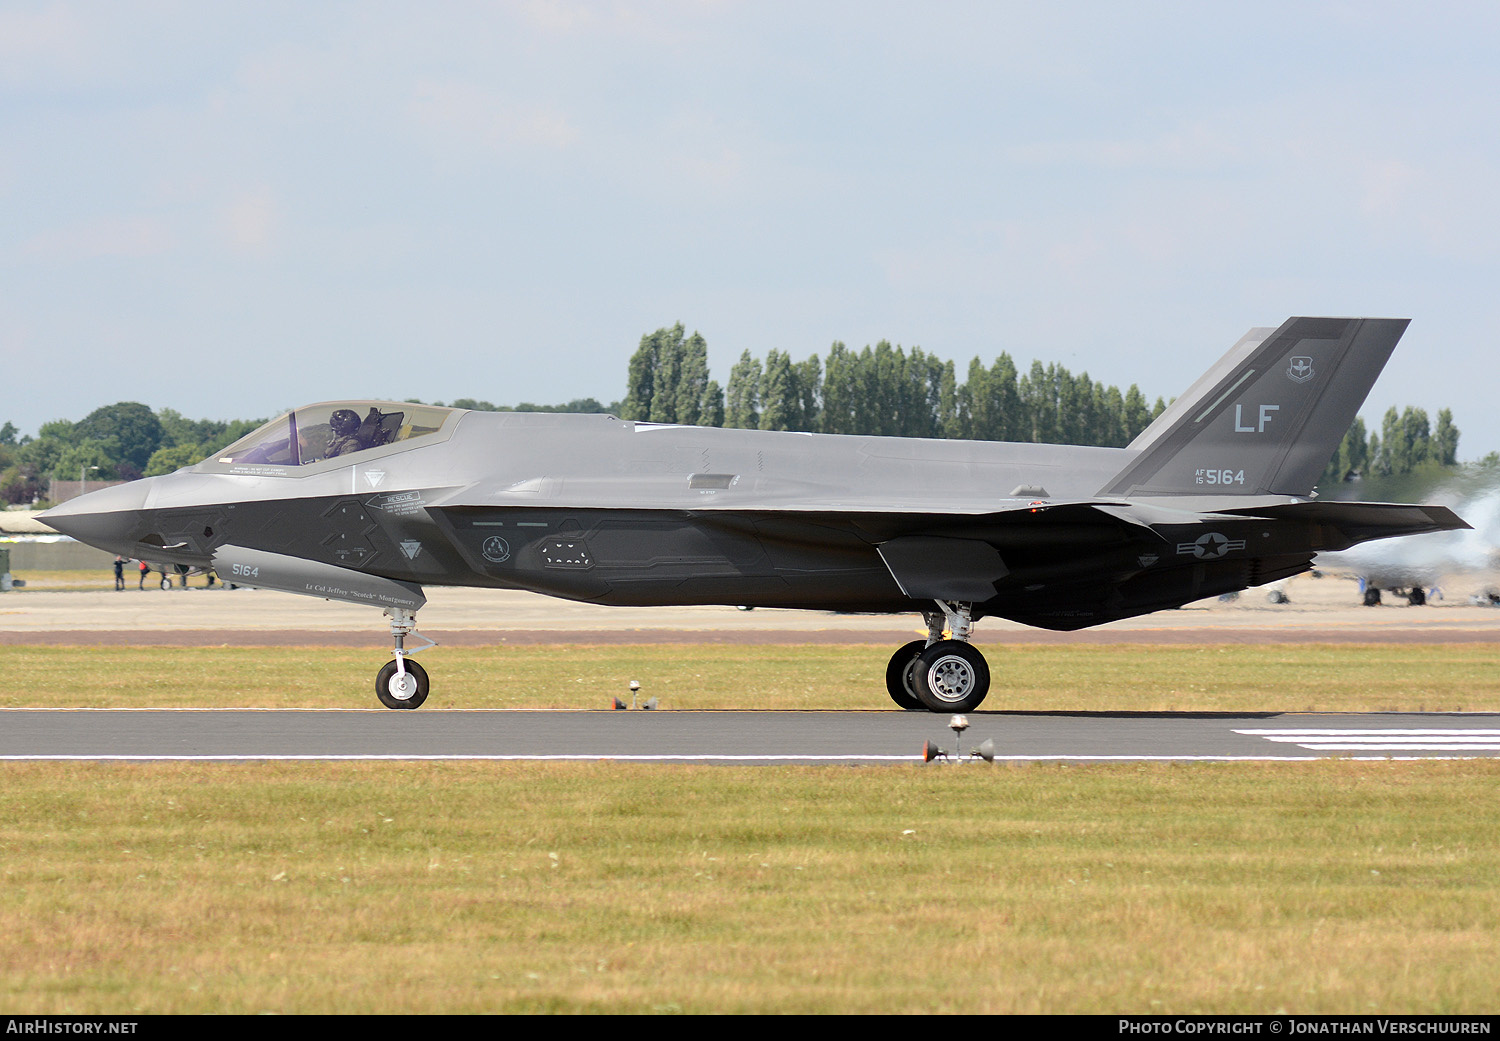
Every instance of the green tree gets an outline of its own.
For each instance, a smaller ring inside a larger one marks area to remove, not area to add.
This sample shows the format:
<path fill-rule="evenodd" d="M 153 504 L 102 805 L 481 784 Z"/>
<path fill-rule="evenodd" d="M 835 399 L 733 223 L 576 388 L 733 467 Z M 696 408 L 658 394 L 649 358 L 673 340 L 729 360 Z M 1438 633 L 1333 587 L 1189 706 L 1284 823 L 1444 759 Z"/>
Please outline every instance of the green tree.
<path fill-rule="evenodd" d="M 726 396 L 724 425 L 729 428 L 756 429 L 760 427 L 760 393 L 762 377 L 762 366 L 760 361 L 752 357 L 747 348 L 731 371 Z"/>
<path fill-rule="evenodd" d="M 990 407 L 992 426 L 991 439 L 1012 442 L 1022 440 L 1028 423 L 1020 400 L 1017 367 L 1008 353 L 1002 352 L 991 366 L 989 372 L 991 389 L 993 397 Z"/>
<path fill-rule="evenodd" d="M 1057 442 L 1055 393 L 1056 365 L 1044 368 L 1040 360 L 1034 360 L 1028 373 L 1020 378 L 1018 385 L 1021 413 L 1028 426 L 1024 439 L 1034 443 L 1053 443 Z"/>
<path fill-rule="evenodd" d="M 1127 445 L 1149 426 L 1155 416 L 1137 385 L 1132 384 L 1124 395 L 1124 437 Z"/>
<path fill-rule="evenodd" d="M 93 438 L 85 438 L 75 441 L 63 448 L 56 458 L 53 467 L 54 478 L 65 480 L 109 481 L 139 477 L 138 470 L 128 476 L 120 474 L 120 462 L 117 442 L 112 438 L 106 441 Z"/>
<path fill-rule="evenodd" d="M 794 366 L 793 372 L 798 403 L 798 415 L 797 422 L 793 429 L 815 433 L 822 428 L 822 367 L 818 355 L 814 354 Z"/>
<path fill-rule="evenodd" d="M 696 330 L 691 336 L 681 343 L 678 354 L 675 393 L 675 404 L 676 422 L 694 425 L 702 425 L 704 412 L 708 404 L 709 374 L 706 341 Z"/>
<path fill-rule="evenodd" d="M 183 467 L 192 466 L 212 453 L 213 449 L 206 449 L 203 445 L 188 443 L 182 443 L 158 449 L 150 458 L 143 476 L 150 477 L 169 474 Z"/>
<path fill-rule="evenodd" d="M 1363 420 L 1357 417 L 1345 435 L 1319 482 L 1320 485 L 1331 486 L 1348 481 L 1367 472 L 1370 461 L 1370 445 Z"/>
<path fill-rule="evenodd" d="M 37 437 L 19 446 L 17 450 L 17 462 L 39 480 L 44 480 L 55 472 L 60 457 L 77 438 L 75 434 L 75 424 L 67 420 L 54 420 L 41 425 Z"/>
<path fill-rule="evenodd" d="M 959 415 L 958 391 L 955 364 L 950 360 L 942 363 L 938 385 L 938 406 L 936 428 L 936 436 L 944 438 L 960 438 L 962 426 Z"/>
<path fill-rule="evenodd" d="M 1099 425 L 1099 444 L 1110 447 L 1125 447 L 1132 438 L 1126 431 L 1125 406 L 1124 399 L 1118 387 L 1094 384 L 1095 407 Z"/>
<path fill-rule="evenodd" d="M 649 419 L 656 382 L 656 353 L 655 334 L 644 334 L 636 351 L 629 360 L 626 393 L 622 403 L 621 418 L 634 421 L 645 421 Z"/>
<path fill-rule="evenodd" d="M 703 410 L 700 417 L 701 425 L 711 427 L 723 427 L 725 423 L 725 393 L 716 380 L 710 380 L 705 388 Z"/>
<path fill-rule="evenodd" d="M 794 369 L 789 354 L 773 349 L 768 351 L 760 381 L 760 403 L 761 409 L 758 426 L 765 430 L 796 430 L 801 418 L 800 396 L 797 391 Z"/>
<path fill-rule="evenodd" d="M 1403 410 L 1401 421 L 1401 433 L 1409 469 L 1415 469 L 1428 461 L 1430 454 L 1430 423 L 1425 410 L 1409 406 Z"/>
<path fill-rule="evenodd" d="M 164 443 L 165 437 L 161 422 L 150 408 L 137 402 L 119 402 L 95 410 L 77 424 L 76 437 L 103 445 L 113 443 L 115 455 L 110 459 L 111 469 L 119 468 L 119 464 L 128 464 L 137 475 L 144 469 L 153 453 Z"/>
<path fill-rule="evenodd" d="M 1436 461 L 1444 466 L 1457 466 L 1457 455 L 1459 436 L 1458 428 L 1454 425 L 1451 410 L 1443 407 L 1437 414 L 1437 424 L 1432 440 L 1432 453 Z"/>
<path fill-rule="evenodd" d="M 696 330 L 689 338 L 680 322 L 669 328 L 662 328 L 643 336 L 637 350 L 630 359 L 627 378 L 627 393 L 620 407 L 621 417 L 630 420 L 670 423 L 700 424 L 706 409 L 712 409 L 714 403 L 710 399 L 706 341 Z"/>
<path fill-rule="evenodd" d="M 824 368 L 821 430 L 828 433 L 847 434 L 855 433 L 854 401 L 858 391 L 855 380 L 856 358 L 841 341 L 835 341 L 830 348 Z"/>

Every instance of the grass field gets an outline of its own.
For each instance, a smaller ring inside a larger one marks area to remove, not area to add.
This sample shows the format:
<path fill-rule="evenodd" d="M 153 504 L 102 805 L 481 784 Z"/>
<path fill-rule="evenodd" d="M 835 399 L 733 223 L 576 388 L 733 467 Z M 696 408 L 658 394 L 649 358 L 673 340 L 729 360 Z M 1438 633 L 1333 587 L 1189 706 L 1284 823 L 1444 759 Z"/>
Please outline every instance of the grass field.
<path fill-rule="evenodd" d="M 1470 1013 L 1492 1011 L 1500 937 L 1500 853 L 1491 816 L 1500 762 L 1480 761 L 1269 764 L 767 768 L 501 763 L 1 764 L 0 1004 L 26 1013 L 310 1012 L 701 1012 Z M 1043 709 L 1494 709 L 1500 706 L 1500 649 L 1481 646 L 1296 646 L 993 648 L 996 707 Z M 600 708 L 633 677 L 671 708 L 884 708 L 879 647 L 645 647 L 437 648 L 422 657 L 437 678 L 429 707 Z M 325 649 L 8 647 L 0 705 L 371 705 L 375 650 Z"/>
<path fill-rule="evenodd" d="M 1474 1012 L 1492 1010 L 1500 934 L 1500 854 L 1490 818 L 1500 763 L 1311 763 L 1298 765 L 762 769 L 585 764 L 5 765 L 0 837 L 6 882 L 0 894 L 0 1004 L 25 1012 L 1225 1012 Z"/>
<path fill-rule="evenodd" d="M 986 709 L 1109 711 L 1149 710 L 1212 711 L 1500 710 L 1500 644 L 1063 646 L 982 645 L 992 666 L 993 687 Z M 888 649 L 872 646 L 544 646 L 432 649 L 419 658 L 433 676 L 432 692 L 423 712 L 448 708 L 604 709 L 614 695 L 628 699 L 627 683 L 635 678 L 668 709 L 862 709 L 890 707 L 882 682 Z M 386 658 L 373 637 L 371 648 L 10 647 L 5 650 L 6 674 L 0 685 L 0 706 L 137 707 L 372 707 L 374 672 Z"/>

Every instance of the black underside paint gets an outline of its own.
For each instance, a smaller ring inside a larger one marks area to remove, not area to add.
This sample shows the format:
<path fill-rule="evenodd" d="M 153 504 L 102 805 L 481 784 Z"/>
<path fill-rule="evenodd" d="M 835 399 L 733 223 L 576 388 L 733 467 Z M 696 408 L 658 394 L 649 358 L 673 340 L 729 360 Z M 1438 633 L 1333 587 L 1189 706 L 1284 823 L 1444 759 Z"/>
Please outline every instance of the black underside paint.
<path fill-rule="evenodd" d="M 224 542 L 318 561 L 388 578 L 423 584 L 527 589 L 565 598 L 621 606 L 725 604 L 867 613 L 907 613 L 932 609 L 932 600 L 906 597 L 878 552 L 878 545 L 897 538 L 954 539 L 956 548 L 977 541 L 993 547 L 1002 561 L 988 598 L 973 597 L 974 617 L 997 616 L 1044 628 L 1071 631 L 1289 577 L 1308 568 L 1312 552 L 1324 539 L 1315 525 L 1251 518 L 1152 529 L 1126 523 L 1086 507 L 942 518 L 917 514 L 859 514 L 486 507 L 428 508 L 419 492 L 233 504 L 181 511 L 146 511 L 134 533 L 140 556 L 199 566 Z M 942 589 L 942 542 L 924 541 L 934 578 L 923 589 Z M 972 566 L 973 553 L 954 552 L 954 568 Z M 971 575 L 953 575 L 967 582 L 954 588 L 975 589 Z"/>

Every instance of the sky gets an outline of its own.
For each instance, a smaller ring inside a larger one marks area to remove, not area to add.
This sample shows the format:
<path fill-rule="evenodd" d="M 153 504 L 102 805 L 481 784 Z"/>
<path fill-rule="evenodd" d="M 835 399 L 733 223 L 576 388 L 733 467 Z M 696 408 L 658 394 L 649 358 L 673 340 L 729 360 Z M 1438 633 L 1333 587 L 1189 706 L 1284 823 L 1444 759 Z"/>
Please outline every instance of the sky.
<path fill-rule="evenodd" d="M 1466 460 L 1500 448 L 1495 338 L 1500 305 L 1500 6 L 1489 4 L 1328 3 L 688 2 L 16 2 L 0 0 L 0 416 L 24 432 L 125 399 L 208 419 L 268 417 L 300 404 L 342 398 L 484 399 L 500 404 L 622 398 L 628 359 L 644 333 L 679 322 L 707 338 L 713 375 L 723 384 L 742 350 L 824 356 L 836 339 L 856 349 L 883 339 L 967 364 L 1006 351 L 1024 368 L 1034 358 L 1163 398 L 1180 393 L 1247 330 L 1304 314 L 1406 317 L 1413 323 L 1360 414 L 1376 426 L 1387 406 L 1452 407 Z"/>

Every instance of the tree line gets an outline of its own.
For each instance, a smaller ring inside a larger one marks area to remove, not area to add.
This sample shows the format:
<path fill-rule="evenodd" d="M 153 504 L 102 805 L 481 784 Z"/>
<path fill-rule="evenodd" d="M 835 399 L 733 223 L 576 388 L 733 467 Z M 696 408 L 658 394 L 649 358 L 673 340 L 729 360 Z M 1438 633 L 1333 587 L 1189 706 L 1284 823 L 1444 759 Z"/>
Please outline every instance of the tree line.
<path fill-rule="evenodd" d="M 96 409 L 80 421 L 56 420 L 43 424 L 36 436 L 21 436 L 10 421 L 0 427 L 0 498 L 9 503 L 32 503 L 46 498 L 50 480 L 125 481 L 166 473 L 196 462 L 240 438 L 265 422 L 261 419 L 226 421 L 190 420 L 168 407 L 157 412 L 137 402 L 121 402 Z"/>
<path fill-rule="evenodd" d="M 1145 428 L 1168 404 L 1160 397 L 1151 404 L 1135 384 L 1123 391 L 1061 366 L 1034 361 L 1024 371 L 1004 352 L 987 364 L 975 356 L 959 378 L 958 366 L 913 346 L 908 350 L 883 341 L 856 351 L 836 341 L 822 359 L 816 353 L 798 362 L 787 352 L 771 348 L 762 359 L 744 351 L 723 386 L 710 376 L 706 340 L 678 324 L 643 335 L 627 366 L 625 397 L 608 405 L 587 397 L 556 405 L 501 406 L 474 398 L 456 398 L 449 407 L 496 411 L 607 412 L 632 420 L 732 428 L 1125 447 Z M 266 420 L 190 420 L 172 409 L 155 410 L 131 401 L 96 409 L 81 421 L 56 420 L 43 425 L 36 437 L 20 436 L 12 422 L 0 426 L 0 500 L 27 504 L 47 496 L 49 479 L 129 480 L 171 472 L 219 451 Z M 1325 487 L 1363 477 L 1398 477 L 1427 469 L 1456 466 L 1459 432 L 1445 407 L 1432 423 L 1422 408 L 1389 409 L 1376 432 L 1356 418 L 1319 482 Z"/>
<path fill-rule="evenodd" d="M 620 418 L 736 428 L 1124 447 L 1152 422 L 1168 404 L 1160 397 L 1151 405 L 1135 384 L 1124 390 L 1092 381 L 1086 372 L 1074 375 L 1064 366 L 1033 361 L 1024 373 L 1004 351 L 989 366 L 975 356 L 959 383 L 956 366 L 914 347 L 909 351 L 884 341 L 856 352 L 836 341 L 823 361 L 815 354 L 800 362 L 774 348 L 761 360 L 745 351 L 732 369 L 725 389 L 709 377 L 706 342 L 679 324 L 644 335 L 629 364 L 626 398 L 619 405 Z M 1368 477 L 1400 477 L 1424 468 L 1456 466 L 1459 432 L 1447 407 L 1438 412 L 1435 428 L 1424 409 L 1389 409 L 1378 432 L 1367 432 L 1363 419 L 1355 419 L 1319 483 L 1331 485 Z"/>
<path fill-rule="evenodd" d="M 1092 381 L 1086 372 L 1075 376 L 1064 366 L 1035 361 L 1022 373 L 1008 353 L 1002 353 L 988 365 L 976 356 L 959 382 L 956 365 L 914 347 L 908 350 L 884 341 L 857 351 L 835 341 L 824 360 L 815 354 L 796 362 L 789 353 L 773 349 L 761 360 L 744 351 L 723 388 L 709 376 L 706 345 L 700 333 L 687 336 L 681 324 L 644 335 L 629 364 L 626 393 L 618 412 L 623 419 L 737 428 L 871 435 L 1060 443 L 1124 447 L 1166 407 L 1160 397 L 1152 406 L 1135 384 L 1125 390 Z"/>
<path fill-rule="evenodd" d="M 1384 415 L 1379 432 L 1367 431 L 1363 418 L 1357 418 L 1346 433 L 1320 481 L 1324 486 L 1370 477 L 1402 477 L 1429 467 L 1443 468 L 1456 466 L 1459 431 L 1453 422 L 1451 410 L 1444 408 L 1438 411 L 1435 428 L 1424 409 L 1408 406 L 1401 410 L 1392 405 Z"/>

